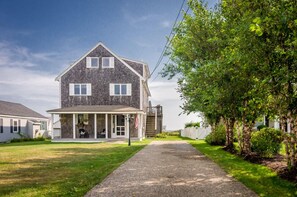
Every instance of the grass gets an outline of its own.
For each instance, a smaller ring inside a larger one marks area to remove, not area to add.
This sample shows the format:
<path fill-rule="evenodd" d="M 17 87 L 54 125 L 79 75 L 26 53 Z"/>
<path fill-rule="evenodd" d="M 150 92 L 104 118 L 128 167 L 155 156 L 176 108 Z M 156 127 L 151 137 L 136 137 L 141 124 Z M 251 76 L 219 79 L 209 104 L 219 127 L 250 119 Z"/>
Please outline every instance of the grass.
<path fill-rule="evenodd" d="M 198 150 L 204 154 L 215 162 L 229 174 L 244 184 L 249 188 L 254 191 L 260 196 L 278 197 L 281 196 L 297 196 L 297 189 L 295 185 L 289 182 L 278 177 L 276 173 L 264 166 L 258 164 L 254 164 L 244 160 L 223 150 L 222 150 L 220 146 L 210 146 L 205 142 L 201 140 L 196 141 L 194 140 L 189 140 L 187 141 Z"/>
<path fill-rule="evenodd" d="M 0 145 L 0 196 L 20 196 L 24 197 L 29 196 L 82 196 L 94 186 L 103 180 L 106 176 L 150 142 L 148 139 L 141 142 L 132 142 L 132 146 L 128 147 L 127 144 L 101 143 L 86 144 L 76 143 L 52 143 L 48 141 L 42 142 L 28 142 L 5 144 Z"/>

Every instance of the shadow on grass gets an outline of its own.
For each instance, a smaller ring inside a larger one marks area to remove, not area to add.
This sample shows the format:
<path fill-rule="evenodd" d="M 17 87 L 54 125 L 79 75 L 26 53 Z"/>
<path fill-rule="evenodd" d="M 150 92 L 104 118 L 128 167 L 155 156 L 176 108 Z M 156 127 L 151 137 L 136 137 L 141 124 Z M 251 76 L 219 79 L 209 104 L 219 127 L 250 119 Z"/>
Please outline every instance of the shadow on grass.
<path fill-rule="evenodd" d="M 101 181 L 117 167 L 132 156 L 139 150 L 145 146 L 144 144 L 131 146 L 114 144 L 115 145 L 97 146 L 91 148 L 89 144 L 87 145 L 78 144 L 85 147 L 73 147 L 69 144 L 61 148 L 57 143 L 54 147 L 49 146 L 48 152 L 43 153 L 48 155 L 35 158 L 21 160 L 16 162 L 2 161 L 2 163 L 7 167 L 4 170 L 4 166 L 0 167 L 1 182 L 0 187 L 1 195 L 14 196 L 82 196 L 95 185 Z M 31 154 L 35 154 L 33 150 Z"/>
<path fill-rule="evenodd" d="M 203 141 L 199 141 L 189 140 L 189 144 L 190 143 L 198 150 L 214 161 L 222 168 L 227 172 L 251 189 L 261 196 L 297 196 L 297 189 L 294 184 L 282 179 L 274 172 L 268 168 L 264 166 L 258 164 L 254 164 L 244 160 L 237 156 L 229 153 L 225 151 L 219 146 L 211 146 Z"/>

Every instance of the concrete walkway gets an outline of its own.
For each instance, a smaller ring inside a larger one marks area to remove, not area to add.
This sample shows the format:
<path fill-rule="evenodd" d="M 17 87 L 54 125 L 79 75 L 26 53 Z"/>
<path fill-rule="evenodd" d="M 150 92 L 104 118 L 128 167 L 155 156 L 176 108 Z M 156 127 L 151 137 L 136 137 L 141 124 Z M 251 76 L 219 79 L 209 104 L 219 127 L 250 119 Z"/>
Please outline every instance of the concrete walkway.
<path fill-rule="evenodd" d="M 242 184 L 230 177 L 219 167 L 200 153 L 188 143 L 184 141 L 154 141 L 147 146 L 109 175 L 102 183 L 96 186 L 86 194 L 87 197 L 94 196 L 101 196 L 99 197 L 110 196 L 114 197 L 123 196 L 129 196 L 133 197 L 144 196 L 200 196 L 225 196 L 257 196 L 255 193 L 248 189 Z"/>

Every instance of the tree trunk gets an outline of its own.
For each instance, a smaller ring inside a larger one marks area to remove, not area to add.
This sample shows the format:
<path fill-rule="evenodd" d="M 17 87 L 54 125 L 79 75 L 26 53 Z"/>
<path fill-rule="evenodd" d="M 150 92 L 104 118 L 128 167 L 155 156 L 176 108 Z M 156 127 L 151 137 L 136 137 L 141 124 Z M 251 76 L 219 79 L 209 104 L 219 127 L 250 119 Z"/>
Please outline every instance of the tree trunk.
<path fill-rule="evenodd" d="M 240 154 L 242 154 L 243 148 L 243 143 L 242 132 L 242 128 L 240 123 L 238 121 L 236 125 L 237 135 L 238 140 L 239 150 Z"/>
<path fill-rule="evenodd" d="M 234 136 L 233 132 L 234 128 L 235 120 L 234 118 L 226 118 L 228 119 L 224 119 L 225 126 L 226 132 L 226 137 L 225 150 L 232 151 L 234 151 Z"/>

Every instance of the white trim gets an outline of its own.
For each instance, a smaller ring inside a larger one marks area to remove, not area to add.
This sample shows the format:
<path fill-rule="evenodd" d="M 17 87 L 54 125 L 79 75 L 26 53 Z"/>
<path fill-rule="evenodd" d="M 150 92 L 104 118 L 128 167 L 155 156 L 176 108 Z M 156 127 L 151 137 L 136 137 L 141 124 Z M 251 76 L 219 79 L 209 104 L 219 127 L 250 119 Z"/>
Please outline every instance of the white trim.
<path fill-rule="evenodd" d="M 105 138 L 108 139 L 108 114 L 105 114 Z"/>
<path fill-rule="evenodd" d="M 91 83 L 69 83 L 69 96 L 91 96 L 92 94 L 92 88 Z M 75 86 L 78 85 L 79 85 L 80 93 L 81 94 L 75 94 Z M 82 85 L 85 85 L 86 87 L 86 94 L 82 94 Z"/>
<path fill-rule="evenodd" d="M 110 96 L 132 96 L 132 84 L 130 83 L 110 83 L 109 87 L 110 87 L 109 93 L 110 91 Z M 120 92 L 119 94 L 115 94 L 115 86 L 118 85 L 120 86 Z M 126 85 L 126 94 L 122 94 L 122 86 L 125 85 Z"/>
<path fill-rule="evenodd" d="M 4 115 L 0 115 L 0 117 L 8 118 L 12 118 L 25 119 L 42 120 L 47 121 L 48 121 L 48 118 L 44 118 L 30 117 L 18 116 L 12 115 L 8 115 L 2 114 Z"/>
<path fill-rule="evenodd" d="M 61 109 L 62 103 L 62 99 L 61 86 L 61 81 L 59 81 L 59 99 L 60 97 L 59 102 L 59 106 Z"/>
<path fill-rule="evenodd" d="M 126 127 L 125 131 L 126 129 L 125 133 L 126 131 L 125 135 L 128 139 L 130 136 L 130 123 L 129 125 L 130 121 L 129 118 L 130 120 L 129 114 L 126 115 L 126 122 L 127 120 L 126 124 L 127 123 Z"/>
<path fill-rule="evenodd" d="M 97 114 L 94 114 L 94 139 L 97 139 Z"/>
<path fill-rule="evenodd" d="M 143 84 L 141 79 L 139 80 L 140 86 L 140 110 L 143 110 Z"/>
<path fill-rule="evenodd" d="M 76 139 L 76 117 L 75 119 L 76 115 L 77 114 L 73 114 L 73 139 Z"/>
<path fill-rule="evenodd" d="M 133 62 L 145 65 L 147 65 L 147 63 L 142 61 L 137 60 L 133 60 L 125 57 L 120 56 L 121 59 Z"/>
<path fill-rule="evenodd" d="M 146 114 L 146 113 L 142 111 L 136 112 L 112 112 L 108 111 L 102 112 L 91 112 L 83 111 L 81 112 L 47 112 L 50 114 L 85 114 L 83 113 L 92 114 L 107 114 L 105 113 L 112 114 Z"/>
<path fill-rule="evenodd" d="M 114 57 L 102 57 L 101 61 L 102 59 L 101 66 L 102 64 L 102 69 L 109 68 L 114 68 L 114 64 L 115 60 L 114 62 Z M 103 63 L 104 59 L 108 59 L 109 61 L 109 65 L 108 66 L 104 66 Z"/>
<path fill-rule="evenodd" d="M 88 56 L 87 58 L 86 56 L 86 68 L 92 68 L 90 69 L 95 68 L 99 68 L 99 57 L 92 57 Z M 97 66 L 92 66 L 92 59 L 96 59 L 97 61 Z"/>
<path fill-rule="evenodd" d="M 54 124 L 54 114 L 51 114 L 51 130 L 52 128 L 51 135 L 51 139 L 54 139 L 54 130 L 55 130 L 53 126 Z"/>
<path fill-rule="evenodd" d="M 76 61 L 72 64 L 65 70 L 56 77 L 55 80 L 58 81 L 62 78 L 61 77 L 71 69 L 78 63 L 82 60 L 90 53 L 98 47 L 101 46 L 103 47 L 116 58 L 122 63 L 126 66 L 134 73 L 142 79 L 144 80 L 144 77 L 142 76 L 137 72 L 123 60 L 109 49 L 102 43 L 100 41 L 97 45 L 90 50 L 78 60 Z"/>

